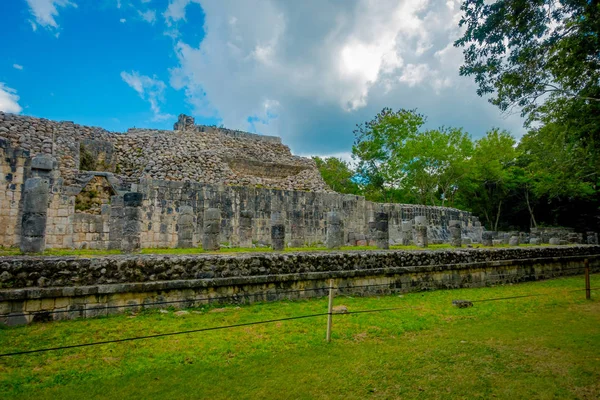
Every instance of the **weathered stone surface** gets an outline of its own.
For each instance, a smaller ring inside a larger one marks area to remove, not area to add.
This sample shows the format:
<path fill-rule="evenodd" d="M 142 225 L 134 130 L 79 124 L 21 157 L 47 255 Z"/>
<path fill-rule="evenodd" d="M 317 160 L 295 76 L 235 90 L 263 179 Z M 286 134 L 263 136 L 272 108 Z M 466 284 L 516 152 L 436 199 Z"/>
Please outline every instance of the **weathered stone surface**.
<path fill-rule="evenodd" d="M 518 246 L 520 243 L 519 237 L 517 236 L 511 236 L 509 240 L 509 245 L 512 246 Z"/>
<path fill-rule="evenodd" d="M 239 233 L 239 246 L 243 248 L 251 248 L 253 244 L 252 242 L 253 238 L 252 234 L 252 230 L 254 214 L 251 210 L 245 210 L 240 212 Z"/>
<path fill-rule="evenodd" d="M 595 232 L 587 232 L 586 235 L 587 240 L 587 244 L 593 245 L 597 245 L 598 243 L 598 234 Z"/>
<path fill-rule="evenodd" d="M 195 214 L 194 216 L 193 208 L 189 206 L 181 206 L 179 212 L 179 216 L 177 226 L 178 243 L 178 247 L 183 248 L 189 248 L 196 247 L 196 241 L 195 237 L 196 225 Z"/>
<path fill-rule="evenodd" d="M 378 212 L 374 214 L 375 222 L 375 243 L 378 249 L 389 249 L 389 215 L 385 212 Z"/>
<path fill-rule="evenodd" d="M 462 231 L 461 222 L 457 220 L 451 220 L 449 223 L 449 227 L 451 239 L 451 245 L 455 247 L 461 247 L 462 243 Z"/>
<path fill-rule="evenodd" d="M 485 231 L 483 232 L 482 233 L 482 245 L 485 246 L 489 246 L 487 247 L 493 246 L 493 233 L 489 231 Z"/>
<path fill-rule="evenodd" d="M 344 235 L 343 224 L 339 214 L 336 212 L 329 212 L 327 215 L 326 247 L 332 249 L 339 249 L 344 243 Z"/>
<path fill-rule="evenodd" d="M 541 243 L 541 239 L 539 238 L 530 238 L 529 244 L 534 245 L 540 245 Z"/>
<path fill-rule="evenodd" d="M 47 212 L 49 193 L 49 181 L 44 178 L 36 177 L 28 179 L 25 183 L 23 191 L 23 213 L 21 223 L 21 231 L 20 250 L 24 253 L 31 253 L 42 252 L 45 248 L 45 241 L 47 218 Z"/>
<path fill-rule="evenodd" d="M 272 246 L 273 250 L 280 251 L 284 250 L 285 246 L 285 226 L 280 212 L 271 212 L 271 236 Z"/>
<path fill-rule="evenodd" d="M 559 245 L 560 243 L 560 239 L 558 238 L 550 238 L 549 240 L 549 244 L 554 245 Z"/>
<path fill-rule="evenodd" d="M 209 208 L 204 211 L 203 228 L 203 237 L 202 246 L 204 250 L 209 251 L 215 251 L 220 249 L 219 236 L 220 238 L 221 213 L 219 209 L 213 208 Z"/>
<path fill-rule="evenodd" d="M 494 249 L 470 249 L 438 251 L 369 251 L 326 252 L 254 253 L 242 256 L 234 254 L 207 254 L 160 256 L 140 254 L 107 256 L 94 258 L 21 256 L 0 258 L 0 275 L 3 287 L 0 291 L 0 300 L 22 296 L 22 292 L 12 289 L 31 288 L 62 292 L 61 287 L 68 287 L 73 290 L 84 290 L 84 285 L 106 285 L 106 290 L 116 290 L 115 285 L 160 282 L 165 281 L 164 288 L 180 280 L 211 280 L 242 278 L 252 279 L 263 276 L 287 276 L 291 274 L 344 272 L 353 275 L 376 272 L 384 274 L 396 267 L 409 274 L 420 270 L 444 274 L 451 265 L 465 269 L 480 268 L 489 268 L 494 262 L 505 261 L 522 269 L 525 276 L 531 273 L 530 268 L 540 259 L 577 261 L 577 257 L 588 258 L 593 262 L 600 262 L 600 246 L 574 246 L 554 247 L 521 247 Z M 94 294 L 80 291 L 81 295 Z"/>
<path fill-rule="evenodd" d="M 401 237 L 401 244 L 405 246 L 406 246 L 410 245 L 413 241 L 413 225 L 412 221 L 403 221 L 401 225 L 402 236 Z"/>

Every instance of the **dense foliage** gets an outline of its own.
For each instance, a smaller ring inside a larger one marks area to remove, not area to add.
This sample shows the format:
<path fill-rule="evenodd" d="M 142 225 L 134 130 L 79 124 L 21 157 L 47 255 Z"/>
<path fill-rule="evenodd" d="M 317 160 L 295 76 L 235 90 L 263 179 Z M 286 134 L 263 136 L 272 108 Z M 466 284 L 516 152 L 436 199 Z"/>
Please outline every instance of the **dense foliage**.
<path fill-rule="evenodd" d="M 354 164 L 335 158 L 314 158 L 324 179 L 332 189 L 341 193 L 364 195 L 367 199 L 382 202 L 395 202 L 454 207 L 471 211 L 479 216 L 488 229 L 519 229 L 526 230 L 539 224 L 571 226 L 582 230 L 598 228 L 597 211 L 598 193 L 596 172 L 599 166 L 595 151 L 580 140 L 574 140 L 568 132 L 555 123 L 550 122 L 532 130 L 518 142 L 510 133 L 493 128 L 476 141 L 460 128 L 423 129 L 426 118 L 413 110 L 400 110 L 396 111 L 386 108 L 369 121 L 357 126 L 353 149 Z"/>

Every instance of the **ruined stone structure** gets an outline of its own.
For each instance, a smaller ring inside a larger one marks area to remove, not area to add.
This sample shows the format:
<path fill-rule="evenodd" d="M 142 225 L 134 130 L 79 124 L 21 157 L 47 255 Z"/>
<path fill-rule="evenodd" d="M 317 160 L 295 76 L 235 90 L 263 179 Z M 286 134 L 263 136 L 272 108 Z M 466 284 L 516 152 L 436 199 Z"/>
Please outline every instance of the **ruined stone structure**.
<path fill-rule="evenodd" d="M 170 256 L 140 255 L 121 255 L 91 258 L 71 257 L 4 257 L 0 266 L 0 324 L 15 325 L 31 322 L 96 316 L 155 307 L 194 307 L 206 304 L 237 303 L 318 297 L 327 295 L 330 279 L 334 280 L 340 294 L 357 295 L 386 294 L 438 289 L 477 287 L 499 284 L 525 282 L 562 276 L 579 275 L 583 272 L 584 259 L 588 260 L 592 272 L 600 272 L 600 246 L 561 246 L 493 249 L 456 249 L 441 251 L 348 251 L 269 253 L 250 253 L 243 256 L 228 254 L 209 254 Z"/>
<path fill-rule="evenodd" d="M 449 242 L 448 222 L 454 220 L 459 221 L 462 237 L 480 243 L 483 229 L 477 218 L 466 212 L 450 208 L 368 202 L 363 197 L 334 193 L 323 181 L 313 160 L 292 155 L 289 148 L 278 138 L 212 127 L 195 125 L 193 118 L 181 115 L 173 130 L 130 129 L 123 134 L 66 122 L 58 122 L 0 112 L 0 247 L 20 247 L 26 251 L 39 251 L 45 248 L 78 248 L 135 250 L 151 247 L 182 247 L 197 246 L 205 242 L 205 210 L 212 208 L 220 210 L 220 224 L 211 226 L 209 242 L 246 247 L 272 245 L 272 220 L 278 222 L 275 237 L 286 246 L 297 247 L 327 242 L 327 213 L 337 212 L 345 246 L 372 243 L 384 248 L 386 235 L 376 229 L 376 214 L 386 213 L 389 245 L 414 243 L 417 236 L 415 218 L 426 222 L 426 229 L 419 228 L 421 237 L 425 231 L 429 243 Z"/>

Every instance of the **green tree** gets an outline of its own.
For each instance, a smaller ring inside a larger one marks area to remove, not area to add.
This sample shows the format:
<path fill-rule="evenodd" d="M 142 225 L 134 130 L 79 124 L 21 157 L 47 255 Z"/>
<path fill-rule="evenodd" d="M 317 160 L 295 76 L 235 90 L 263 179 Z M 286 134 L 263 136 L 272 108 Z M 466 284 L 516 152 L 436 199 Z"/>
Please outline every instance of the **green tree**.
<path fill-rule="evenodd" d="M 488 228 L 492 230 L 498 230 L 503 207 L 506 202 L 510 192 L 514 187 L 514 169 L 517 157 L 517 153 L 515 148 L 516 140 L 508 132 L 497 129 L 493 129 L 475 143 L 473 154 L 468 163 L 468 174 L 464 176 L 460 184 L 459 201 L 461 207 L 469 210 L 483 217 Z"/>
<path fill-rule="evenodd" d="M 456 47 L 463 47 L 465 64 L 459 69 L 461 75 L 474 77 L 479 87 L 477 93 L 482 96 L 492 95 L 490 101 L 504 111 L 517 107 L 532 120 L 537 119 L 538 107 L 546 102 L 563 101 L 585 104 L 593 103 L 596 110 L 600 99 L 600 2 L 595 0 L 499 0 L 491 2 L 483 0 L 464 0 L 461 9 L 463 13 L 460 26 L 465 28 L 464 35 L 454 43 Z"/>
<path fill-rule="evenodd" d="M 335 157 L 319 158 L 321 157 L 312 157 L 316 164 L 324 180 L 329 186 L 333 190 L 339 193 L 354 194 L 361 194 L 361 191 L 357 183 L 352 180 L 355 174 L 346 161 Z"/>
<path fill-rule="evenodd" d="M 452 206 L 455 193 L 458 189 L 459 182 L 468 171 L 467 162 L 473 151 L 473 144 L 468 134 L 457 128 L 442 128 L 437 130 L 428 130 L 412 136 L 406 140 L 404 154 L 396 160 L 398 169 L 404 171 L 405 175 L 403 186 L 417 191 L 420 204 L 440 205 L 444 206 L 447 200 Z"/>
<path fill-rule="evenodd" d="M 406 140 L 418 134 L 419 130 L 425 122 L 425 117 L 412 110 L 401 109 L 395 112 L 389 108 L 385 108 L 372 120 L 358 125 L 354 131 L 355 141 L 352 149 L 353 157 L 357 162 L 357 171 L 372 198 L 378 198 L 385 202 L 398 201 L 403 201 L 403 192 L 399 189 L 405 174 L 399 167 L 398 160 L 404 158 Z"/>

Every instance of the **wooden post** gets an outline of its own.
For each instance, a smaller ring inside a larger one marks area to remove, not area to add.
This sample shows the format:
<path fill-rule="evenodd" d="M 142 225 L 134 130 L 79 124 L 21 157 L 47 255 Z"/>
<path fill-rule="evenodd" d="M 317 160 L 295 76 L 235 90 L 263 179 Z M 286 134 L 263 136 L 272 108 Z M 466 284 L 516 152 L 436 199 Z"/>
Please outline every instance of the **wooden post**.
<path fill-rule="evenodd" d="M 326 339 L 328 343 L 331 342 L 331 333 L 332 323 L 333 301 L 333 279 L 330 279 L 329 286 L 329 294 L 328 311 L 327 330 L 326 335 Z"/>
<path fill-rule="evenodd" d="M 586 259 L 584 260 L 585 272 L 585 279 L 586 295 L 586 299 L 589 300 L 591 299 L 590 277 L 590 272 L 589 261 L 590 260 Z"/>

